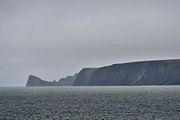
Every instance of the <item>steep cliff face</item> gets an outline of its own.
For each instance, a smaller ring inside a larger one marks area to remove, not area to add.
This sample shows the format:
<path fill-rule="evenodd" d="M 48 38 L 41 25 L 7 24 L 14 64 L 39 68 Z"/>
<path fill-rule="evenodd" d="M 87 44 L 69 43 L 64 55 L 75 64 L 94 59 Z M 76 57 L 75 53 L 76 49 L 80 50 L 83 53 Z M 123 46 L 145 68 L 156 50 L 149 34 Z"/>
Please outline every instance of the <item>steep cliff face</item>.
<path fill-rule="evenodd" d="M 137 62 L 121 64 L 116 64 L 109 66 L 103 67 L 96 69 L 91 69 L 83 70 L 79 73 L 74 85 L 78 85 L 99 86 L 109 86 L 128 85 L 180 85 L 180 60 L 162 60 L 158 61 L 153 61 Z"/>
<path fill-rule="evenodd" d="M 76 78 L 74 82 L 74 85 L 77 86 L 88 86 L 92 78 L 91 78 L 93 74 L 96 70 L 98 68 L 83 68 L 79 73 Z"/>
<path fill-rule="evenodd" d="M 75 76 L 69 76 L 65 78 L 60 79 L 58 82 L 54 81 L 50 82 L 49 81 L 45 81 L 35 76 L 31 75 L 29 77 L 26 86 L 73 86 L 71 85 L 78 86 L 109 86 L 130 85 L 180 85 L 180 60 L 161 60 L 157 61 L 152 61 L 136 62 L 120 64 L 116 64 L 99 68 L 86 68 L 82 69 L 79 73 L 74 75 Z"/>
<path fill-rule="evenodd" d="M 53 84 L 53 83 L 46 81 L 43 80 L 33 75 L 29 75 L 28 81 L 27 81 L 26 85 L 27 87 L 34 86 L 52 86 Z"/>

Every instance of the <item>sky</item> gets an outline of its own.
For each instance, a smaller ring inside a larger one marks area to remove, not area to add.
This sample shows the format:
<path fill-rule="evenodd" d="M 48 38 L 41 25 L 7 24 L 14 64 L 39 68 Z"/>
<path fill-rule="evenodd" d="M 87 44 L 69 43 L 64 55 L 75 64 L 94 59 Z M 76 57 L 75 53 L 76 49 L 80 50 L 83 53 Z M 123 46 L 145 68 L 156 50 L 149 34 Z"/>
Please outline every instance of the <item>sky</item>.
<path fill-rule="evenodd" d="M 82 68 L 91 67 L 97 67 L 109 65 L 117 63 L 121 63 L 133 61 L 168 59 L 180 59 L 180 6 L 180 0 L 0 0 L 0 86 L 24 86 L 28 78 L 29 74 L 35 75 L 45 80 L 58 80 L 63 77 L 79 72 Z"/>

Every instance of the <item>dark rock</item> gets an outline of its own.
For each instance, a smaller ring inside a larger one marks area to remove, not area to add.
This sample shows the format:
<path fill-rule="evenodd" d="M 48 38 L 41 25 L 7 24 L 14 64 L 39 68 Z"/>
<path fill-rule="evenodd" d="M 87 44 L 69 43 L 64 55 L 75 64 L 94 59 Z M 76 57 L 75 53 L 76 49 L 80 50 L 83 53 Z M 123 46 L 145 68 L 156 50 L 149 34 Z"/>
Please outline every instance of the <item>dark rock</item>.
<path fill-rule="evenodd" d="M 52 86 L 53 84 L 52 83 L 41 79 L 33 75 L 29 75 L 28 82 L 27 80 L 26 86 L 29 86 L 27 87 L 32 86 Z"/>
<path fill-rule="evenodd" d="M 79 86 L 83 85 L 84 86 L 109 86 L 128 85 L 180 85 L 180 60 L 160 60 L 156 61 L 150 61 L 136 62 L 121 64 L 116 64 L 109 66 L 93 69 L 95 68 L 87 68 L 82 70 L 78 75 L 75 81 L 74 85 Z"/>
<path fill-rule="evenodd" d="M 58 81 L 46 81 L 32 75 L 29 76 L 26 86 L 73 86 L 71 85 L 78 86 L 109 86 L 130 85 L 180 85 L 180 60 L 158 60 L 154 61 L 149 61 L 135 62 L 120 64 L 114 64 L 114 65 L 97 68 L 86 68 L 82 69 L 79 73 L 72 76 L 67 76 L 66 78 L 62 78 Z"/>
<path fill-rule="evenodd" d="M 74 85 L 77 86 L 88 86 L 90 82 L 92 79 L 93 78 L 91 78 L 93 74 L 97 69 L 98 68 L 83 68 L 79 73 L 77 76 L 77 78 L 75 80 Z"/>
<path fill-rule="evenodd" d="M 39 78 L 33 75 L 29 75 L 28 81 L 27 81 L 26 85 L 27 87 L 34 86 L 72 86 L 74 83 L 75 78 L 76 80 L 77 74 L 73 75 L 75 76 L 69 76 L 65 78 L 63 78 L 58 81 L 55 80 L 51 81 L 46 81 Z"/>
<path fill-rule="evenodd" d="M 78 73 L 74 74 L 74 76 L 68 76 L 65 78 L 61 78 L 59 81 L 60 84 L 64 86 L 72 86 L 73 85 L 76 78 L 78 74 L 76 74 Z"/>

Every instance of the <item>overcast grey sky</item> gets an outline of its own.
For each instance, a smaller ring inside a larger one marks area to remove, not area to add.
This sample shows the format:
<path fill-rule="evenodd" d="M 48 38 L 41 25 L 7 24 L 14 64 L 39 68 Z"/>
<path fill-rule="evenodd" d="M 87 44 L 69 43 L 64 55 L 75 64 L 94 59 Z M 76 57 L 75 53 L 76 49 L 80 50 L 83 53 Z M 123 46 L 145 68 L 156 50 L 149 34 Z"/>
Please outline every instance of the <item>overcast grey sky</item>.
<path fill-rule="evenodd" d="M 29 74 L 34 74 L 46 80 L 58 79 L 67 75 L 71 75 L 79 71 L 84 67 L 96 67 L 118 63 L 139 60 L 164 59 L 180 58 L 180 6 L 180 0 L 0 0 L 0 86 L 24 86 Z"/>

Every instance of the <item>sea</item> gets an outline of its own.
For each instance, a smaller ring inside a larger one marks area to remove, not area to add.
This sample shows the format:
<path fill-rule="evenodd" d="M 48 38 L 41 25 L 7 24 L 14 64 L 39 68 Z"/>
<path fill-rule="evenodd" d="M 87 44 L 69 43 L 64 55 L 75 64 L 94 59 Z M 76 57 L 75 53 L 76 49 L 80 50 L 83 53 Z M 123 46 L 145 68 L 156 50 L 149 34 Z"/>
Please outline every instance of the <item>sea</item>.
<path fill-rule="evenodd" d="M 100 86 L 93 87 L 87 86 L 79 87 L 73 86 L 65 87 L 61 86 L 59 87 L 0 87 L 0 120 L 180 120 L 180 86 L 110 86 L 106 87 Z"/>

